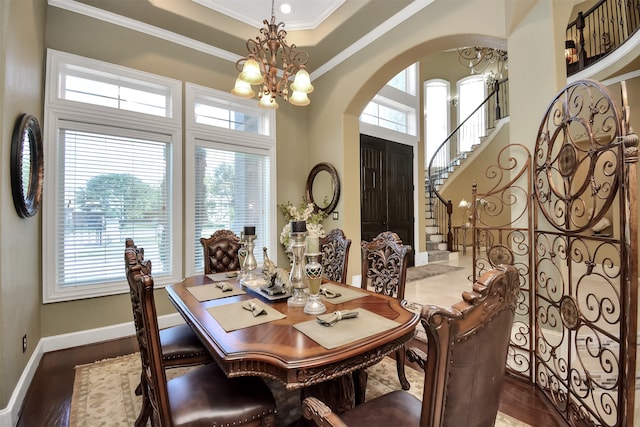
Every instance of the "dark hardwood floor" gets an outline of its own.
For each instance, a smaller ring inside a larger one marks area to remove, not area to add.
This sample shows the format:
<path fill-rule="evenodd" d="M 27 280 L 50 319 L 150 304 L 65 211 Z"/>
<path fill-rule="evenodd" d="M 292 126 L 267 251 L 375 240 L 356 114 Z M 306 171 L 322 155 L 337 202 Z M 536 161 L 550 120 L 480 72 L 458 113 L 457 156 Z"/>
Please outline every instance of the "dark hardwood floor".
<path fill-rule="evenodd" d="M 89 363 L 99 360 L 127 354 L 137 351 L 137 342 L 131 337 L 47 353 L 43 356 L 25 399 L 21 415 L 17 427 L 48 426 L 68 427 L 69 414 L 74 378 L 74 366 Z M 506 376 L 500 408 L 505 413 L 535 427 L 541 426 L 550 427 L 558 426 L 563 427 L 567 425 L 555 411 L 539 390 L 519 380 Z M 411 346 L 423 347 L 424 343 L 415 340 Z"/>

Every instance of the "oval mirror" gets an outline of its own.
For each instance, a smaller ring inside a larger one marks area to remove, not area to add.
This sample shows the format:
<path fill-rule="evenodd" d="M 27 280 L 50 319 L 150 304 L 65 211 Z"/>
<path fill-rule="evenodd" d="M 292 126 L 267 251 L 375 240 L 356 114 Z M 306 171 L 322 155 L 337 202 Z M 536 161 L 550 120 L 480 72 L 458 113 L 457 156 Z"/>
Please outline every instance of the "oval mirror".
<path fill-rule="evenodd" d="M 340 194 L 340 184 L 337 171 L 330 163 L 318 163 L 311 171 L 308 177 L 306 185 L 306 200 L 313 204 L 315 212 L 322 210 L 328 214 L 334 211 L 338 202 Z"/>
<path fill-rule="evenodd" d="M 18 118 L 14 128 L 11 147 L 10 169 L 13 200 L 19 216 L 25 218 L 35 215 L 40 205 L 42 193 L 42 183 L 44 170 L 43 165 L 43 153 L 41 131 L 37 118 L 29 114 L 24 114 Z"/>

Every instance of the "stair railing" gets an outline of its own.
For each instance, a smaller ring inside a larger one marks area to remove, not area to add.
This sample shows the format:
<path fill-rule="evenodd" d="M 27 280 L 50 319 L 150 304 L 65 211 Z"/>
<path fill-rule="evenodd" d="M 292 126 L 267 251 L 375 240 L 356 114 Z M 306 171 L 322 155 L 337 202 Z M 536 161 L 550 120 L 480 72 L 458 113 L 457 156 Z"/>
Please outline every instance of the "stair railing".
<path fill-rule="evenodd" d="M 471 126 L 477 127 L 476 134 L 481 138 L 487 136 L 490 130 L 494 128 L 498 120 L 509 115 L 508 108 L 508 78 L 491 82 L 492 91 L 482 103 L 450 133 L 446 139 L 439 146 L 430 160 L 425 178 L 425 189 L 429 195 L 429 201 L 433 219 L 438 230 L 438 234 L 446 235 L 447 251 L 453 251 L 452 215 L 453 207 L 451 200 L 445 200 L 437 188 L 469 153 L 459 151 L 460 134 Z"/>
<path fill-rule="evenodd" d="M 567 75 L 572 75 L 598 61 L 616 49 L 632 36 L 640 26 L 640 0 L 601 0 L 585 12 L 579 12 L 575 20 L 569 23 L 566 30 L 565 47 L 565 56 L 567 64 Z"/>

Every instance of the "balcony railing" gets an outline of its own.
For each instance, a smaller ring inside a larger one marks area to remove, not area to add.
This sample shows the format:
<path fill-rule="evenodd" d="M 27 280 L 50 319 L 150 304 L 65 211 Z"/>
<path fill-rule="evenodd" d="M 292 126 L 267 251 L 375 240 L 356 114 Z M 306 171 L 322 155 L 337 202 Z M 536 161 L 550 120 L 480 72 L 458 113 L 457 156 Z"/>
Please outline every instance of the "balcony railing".
<path fill-rule="evenodd" d="M 586 68 L 604 57 L 621 45 L 633 35 L 640 25 L 640 0 L 602 0 L 585 12 L 579 12 L 575 20 L 569 24 L 566 31 L 565 54 L 567 62 L 567 75 L 571 75 Z"/>
<path fill-rule="evenodd" d="M 483 102 L 466 118 L 455 128 L 438 148 L 430 160 L 425 176 L 425 188 L 428 194 L 428 201 L 432 217 L 435 221 L 434 226 L 438 226 L 438 233 L 446 237 L 447 249 L 453 252 L 453 237 L 451 219 L 453 208 L 452 202 L 441 195 L 438 188 L 444 181 L 460 164 L 469 153 L 460 150 L 461 140 L 470 127 L 474 127 L 474 136 L 479 144 L 494 128 L 497 121 L 509 115 L 508 94 L 508 78 L 491 83 L 491 92 Z"/>

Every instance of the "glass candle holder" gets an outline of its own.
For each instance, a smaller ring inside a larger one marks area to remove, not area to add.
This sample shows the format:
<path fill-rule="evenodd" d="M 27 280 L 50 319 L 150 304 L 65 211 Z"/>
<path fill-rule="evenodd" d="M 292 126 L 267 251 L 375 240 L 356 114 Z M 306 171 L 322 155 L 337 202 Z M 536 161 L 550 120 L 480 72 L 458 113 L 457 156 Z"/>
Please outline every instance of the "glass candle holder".
<path fill-rule="evenodd" d="M 254 251 L 256 235 L 244 235 L 245 241 L 246 256 L 243 263 L 244 271 L 244 278 L 247 280 L 251 280 L 257 278 L 255 271 L 257 267 L 257 263 L 253 251 Z"/>
<path fill-rule="evenodd" d="M 322 273 L 323 269 L 321 263 L 319 262 L 321 255 L 320 253 L 306 253 L 307 261 L 305 268 L 305 274 L 308 280 L 309 292 L 309 297 L 308 301 L 304 307 L 304 312 L 310 314 L 320 314 L 326 312 L 326 307 L 322 301 L 321 301 L 319 293 L 322 280 Z"/>
<path fill-rule="evenodd" d="M 289 286 L 293 295 L 287 300 L 288 306 L 300 307 L 304 307 L 308 300 L 308 296 L 305 291 L 307 286 L 304 275 L 304 261 L 306 230 L 306 221 L 292 221 L 291 224 L 290 244 L 293 260 L 291 271 L 289 277 Z"/>

